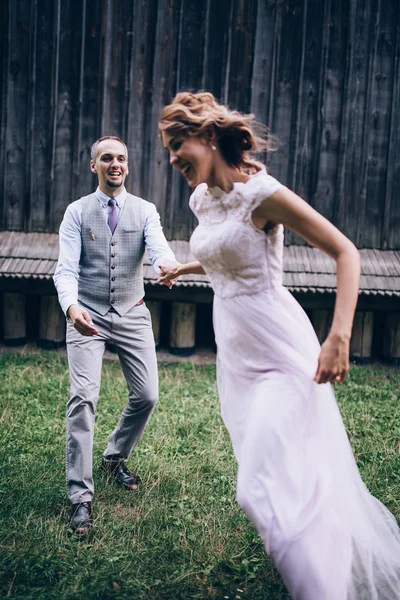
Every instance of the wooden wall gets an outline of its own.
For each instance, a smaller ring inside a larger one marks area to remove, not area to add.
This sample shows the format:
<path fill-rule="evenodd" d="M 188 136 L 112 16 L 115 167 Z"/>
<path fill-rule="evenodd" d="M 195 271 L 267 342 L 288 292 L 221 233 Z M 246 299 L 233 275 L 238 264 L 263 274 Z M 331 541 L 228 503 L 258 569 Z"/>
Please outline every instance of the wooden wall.
<path fill-rule="evenodd" d="M 190 191 L 183 179 L 169 167 L 167 157 L 158 139 L 157 122 L 162 108 L 178 90 L 205 88 L 233 107 L 253 112 L 280 137 L 280 150 L 266 158 L 273 175 L 298 192 L 353 239 L 359 247 L 400 248 L 400 125 L 399 86 L 400 8 L 398 0 L 3 0 L 0 5 L 1 66 L 0 91 L 0 229 L 56 232 L 67 203 L 92 190 L 95 184 L 88 167 L 90 144 L 103 134 L 120 135 L 131 149 L 129 189 L 158 205 L 168 239 L 188 239 L 195 222 L 186 204 Z M 287 241 L 298 242 L 292 234 Z"/>

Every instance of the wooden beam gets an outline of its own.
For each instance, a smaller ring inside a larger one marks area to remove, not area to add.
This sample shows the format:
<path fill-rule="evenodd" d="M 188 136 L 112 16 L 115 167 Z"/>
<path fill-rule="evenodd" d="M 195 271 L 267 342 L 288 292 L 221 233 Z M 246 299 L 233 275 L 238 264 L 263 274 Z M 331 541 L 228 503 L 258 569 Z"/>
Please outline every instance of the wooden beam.
<path fill-rule="evenodd" d="M 3 321 L 4 343 L 10 346 L 18 346 L 26 343 L 26 327 L 25 294 L 5 292 L 4 294 L 3 307 Z"/>
<path fill-rule="evenodd" d="M 43 348 L 50 349 L 59 348 L 65 344 L 66 331 L 66 319 L 60 307 L 57 297 L 53 295 L 51 296 L 46 295 L 41 297 L 40 306 L 40 320 L 38 345 Z"/>
<path fill-rule="evenodd" d="M 322 344 L 328 335 L 332 320 L 332 311 L 325 309 L 313 309 L 311 315 L 312 313 L 312 322 L 319 341 Z"/>
<path fill-rule="evenodd" d="M 385 358 L 394 359 L 400 359 L 400 312 L 392 312 L 385 315 L 384 335 L 383 348 L 383 354 Z"/>
<path fill-rule="evenodd" d="M 374 312 L 357 311 L 355 315 L 350 346 L 350 356 L 357 358 L 371 358 L 374 318 Z"/>
<path fill-rule="evenodd" d="M 196 304 L 184 302 L 173 302 L 171 309 L 170 340 L 170 352 L 174 354 L 184 355 L 186 356 L 195 352 L 195 332 L 196 310 Z"/>

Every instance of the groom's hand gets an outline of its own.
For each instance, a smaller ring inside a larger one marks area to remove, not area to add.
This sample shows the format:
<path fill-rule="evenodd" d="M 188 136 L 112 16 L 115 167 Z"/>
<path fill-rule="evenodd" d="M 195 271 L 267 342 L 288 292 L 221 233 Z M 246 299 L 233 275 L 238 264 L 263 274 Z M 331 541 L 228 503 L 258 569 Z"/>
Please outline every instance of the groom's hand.
<path fill-rule="evenodd" d="M 176 282 L 180 274 L 179 270 L 182 264 L 177 261 L 174 261 L 169 259 L 165 259 L 161 264 L 159 264 L 160 275 L 157 283 L 165 285 L 170 289 Z"/>
<path fill-rule="evenodd" d="M 71 320 L 74 327 L 79 333 L 85 336 L 93 336 L 98 334 L 99 332 L 93 324 L 92 320 L 88 311 L 84 309 L 78 305 L 72 305 L 68 308 L 67 315 Z"/>

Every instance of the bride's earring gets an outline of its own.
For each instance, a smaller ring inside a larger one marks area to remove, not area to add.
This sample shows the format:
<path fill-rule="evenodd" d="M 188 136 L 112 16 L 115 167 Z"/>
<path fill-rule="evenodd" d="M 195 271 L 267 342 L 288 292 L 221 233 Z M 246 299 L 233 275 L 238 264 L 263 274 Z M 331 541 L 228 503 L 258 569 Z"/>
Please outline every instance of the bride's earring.
<path fill-rule="evenodd" d="M 217 150 L 216 149 L 216 146 L 212 143 L 210 144 L 213 151 Z"/>

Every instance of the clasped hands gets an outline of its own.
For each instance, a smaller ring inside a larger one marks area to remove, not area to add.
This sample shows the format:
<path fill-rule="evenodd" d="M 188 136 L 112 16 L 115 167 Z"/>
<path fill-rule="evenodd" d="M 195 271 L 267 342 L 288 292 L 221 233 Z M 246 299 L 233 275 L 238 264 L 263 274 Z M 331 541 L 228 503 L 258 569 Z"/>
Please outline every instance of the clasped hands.
<path fill-rule="evenodd" d="M 158 284 L 166 285 L 170 290 L 176 282 L 180 275 L 179 269 L 183 265 L 177 261 L 166 259 L 159 265 L 160 275 L 157 281 Z"/>

